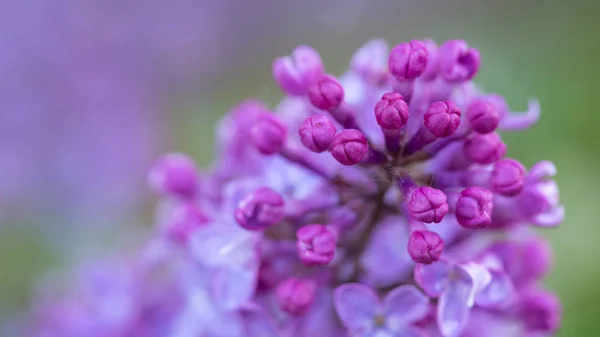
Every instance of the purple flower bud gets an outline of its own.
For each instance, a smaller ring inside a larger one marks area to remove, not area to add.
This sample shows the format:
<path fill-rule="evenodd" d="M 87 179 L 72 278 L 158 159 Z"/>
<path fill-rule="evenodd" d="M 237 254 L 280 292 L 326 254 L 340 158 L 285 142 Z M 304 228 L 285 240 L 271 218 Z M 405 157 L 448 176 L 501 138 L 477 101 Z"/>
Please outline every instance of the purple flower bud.
<path fill-rule="evenodd" d="M 346 129 L 336 135 L 333 140 L 330 147 L 331 152 L 334 158 L 343 165 L 349 166 L 354 165 L 362 161 L 368 153 L 368 141 L 362 132 L 355 129 Z"/>
<path fill-rule="evenodd" d="M 284 200 L 280 194 L 266 187 L 262 187 L 251 193 L 241 200 L 235 212 L 235 218 L 239 225 L 249 230 L 263 230 L 281 221 L 284 215 Z"/>
<path fill-rule="evenodd" d="M 506 146 L 500 137 L 497 133 L 490 133 L 488 134 L 476 134 L 466 139 L 464 143 L 464 151 L 468 159 L 479 164 L 490 164 L 496 162 L 506 154 Z"/>
<path fill-rule="evenodd" d="M 196 230 L 209 222 L 209 218 L 195 205 L 191 203 L 186 203 L 178 206 L 174 211 L 165 228 L 165 235 L 171 240 L 184 245 L 188 240 L 191 234 Z"/>
<path fill-rule="evenodd" d="M 301 95 L 305 93 L 309 85 L 318 79 L 324 73 L 324 69 L 322 61 L 318 53 L 312 48 L 308 46 L 298 46 L 292 53 L 291 57 L 287 56 L 281 57 L 276 59 L 273 64 L 273 75 L 275 80 L 285 93 L 295 95 Z"/>
<path fill-rule="evenodd" d="M 389 71 L 397 80 L 411 80 L 420 76 L 424 71 L 427 65 L 428 59 L 428 54 L 427 49 L 424 43 L 414 39 L 413 41 L 399 44 L 392 49 L 388 61 Z"/>
<path fill-rule="evenodd" d="M 440 223 L 449 210 L 449 206 L 447 202 L 447 198 L 444 192 L 427 186 L 422 186 L 413 191 L 410 197 L 410 201 L 408 203 L 408 208 L 413 218 L 419 221 L 427 223 L 433 223 L 431 222 Z"/>
<path fill-rule="evenodd" d="M 524 166 L 518 161 L 513 159 L 503 159 L 496 162 L 493 170 L 490 176 L 489 184 L 493 192 L 496 193 L 507 196 L 513 196 L 518 194 L 523 190 L 526 170 Z"/>
<path fill-rule="evenodd" d="M 469 187 L 461 192 L 460 196 L 457 202 L 456 211 L 456 217 L 458 221 L 463 227 L 471 229 L 479 229 L 484 228 L 490 225 L 493 207 L 493 193 L 485 188 L 477 187 Z"/>
<path fill-rule="evenodd" d="M 561 321 L 561 306 L 557 297 L 553 294 L 547 291 L 540 289 L 531 289 L 523 293 L 520 302 L 520 317 L 523 317 L 525 325 L 531 330 L 539 331 L 552 332 L 559 328 Z"/>
<path fill-rule="evenodd" d="M 461 113 L 459 107 L 448 101 L 439 101 L 431 104 L 424 116 L 424 125 L 432 134 L 439 138 L 442 138 L 450 136 L 454 133 L 459 126 Z"/>
<path fill-rule="evenodd" d="M 313 265 L 326 265 L 333 259 L 336 247 L 336 243 L 337 239 L 335 234 L 324 226 L 315 224 L 304 226 L 297 231 L 297 247 L 299 256 L 303 263 L 310 266 Z"/>
<path fill-rule="evenodd" d="M 339 107 L 344 98 L 344 90 L 340 82 L 334 77 L 330 75 L 325 75 L 309 86 L 308 91 L 308 98 L 312 105 L 319 109 L 325 110 L 329 110 Z"/>
<path fill-rule="evenodd" d="M 443 78 L 449 82 L 462 82 L 472 79 L 478 72 L 480 65 L 480 55 L 478 50 L 473 48 L 469 48 L 466 42 L 462 40 L 451 40 L 446 42 L 440 47 L 438 55 L 439 69 Z"/>
<path fill-rule="evenodd" d="M 335 125 L 326 116 L 320 115 L 312 115 L 314 116 L 307 117 L 301 125 L 299 129 L 299 134 L 302 144 L 312 152 L 320 153 L 326 151 L 329 147 L 335 136 L 337 131 Z"/>
<path fill-rule="evenodd" d="M 470 104 L 466 115 L 473 130 L 478 133 L 485 134 L 492 132 L 498 127 L 500 120 L 500 115 L 493 103 L 486 99 L 476 99 Z"/>
<path fill-rule="evenodd" d="M 282 148 L 285 142 L 287 135 L 287 126 L 276 116 L 269 113 L 262 113 L 251 129 L 250 134 L 251 140 L 257 149 L 262 153 L 266 155 L 271 155 L 279 152 Z"/>
<path fill-rule="evenodd" d="M 383 95 L 380 101 L 376 105 L 374 111 L 377 122 L 383 129 L 390 130 L 397 130 L 402 128 L 407 123 L 409 115 L 409 109 L 401 94 L 393 92 L 390 92 Z"/>
<path fill-rule="evenodd" d="M 198 179 L 196 167 L 194 161 L 186 155 L 176 153 L 165 155 L 157 162 L 151 170 L 148 177 L 150 185 L 158 192 L 186 199 L 190 199 L 194 198 L 198 190 Z"/>
<path fill-rule="evenodd" d="M 408 252 L 414 262 L 424 264 L 430 264 L 436 261 L 438 261 L 442 254 L 444 246 L 444 242 L 440 235 L 434 232 L 425 230 L 417 230 L 410 234 L 408 245 Z"/>
<path fill-rule="evenodd" d="M 286 312 L 293 315 L 301 315 L 307 312 L 313 303 L 316 296 L 317 285 L 314 280 L 308 279 L 289 278 L 279 283 L 276 289 L 276 297 L 282 309 Z"/>

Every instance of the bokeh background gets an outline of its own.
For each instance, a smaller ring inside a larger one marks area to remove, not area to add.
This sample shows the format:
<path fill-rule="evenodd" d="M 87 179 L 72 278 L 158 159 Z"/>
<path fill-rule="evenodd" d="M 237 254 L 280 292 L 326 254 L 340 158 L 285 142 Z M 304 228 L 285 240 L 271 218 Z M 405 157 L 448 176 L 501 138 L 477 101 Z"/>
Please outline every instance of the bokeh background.
<path fill-rule="evenodd" d="M 154 158 L 166 151 L 187 151 L 203 165 L 208 165 L 213 155 L 213 124 L 235 103 L 247 97 L 258 97 L 274 105 L 280 96 L 270 76 L 272 58 L 288 53 L 297 43 L 309 44 L 320 50 L 329 72 L 342 73 L 353 51 L 371 38 L 382 37 L 393 43 L 428 36 L 440 41 L 461 37 L 482 51 L 483 67 L 476 81 L 489 91 L 503 93 L 514 110 L 525 110 L 528 97 L 540 98 L 544 118 L 530 131 L 505 135 L 510 154 L 528 165 L 545 158 L 558 164 L 562 203 L 566 204 L 567 220 L 559 229 L 543 231 L 555 246 L 556 267 L 546 283 L 562 297 L 565 314 L 560 336 L 600 336 L 600 262 L 600 226 L 597 222 L 600 156 L 597 151 L 600 144 L 598 100 L 600 88 L 600 30 L 598 1 L 504 0 L 485 1 L 331 0 L 286 1 L 204 0 L 83 0 L 77 1 L 7 0 L 0 2 L 0 284 L 0 335 L 11 336 L 34 296 L 40 280 L 91 257 L 125 249 L 130 242 L 139 240 L 151 225 L 153 197 L 145 184 L 146 170 Z"/>

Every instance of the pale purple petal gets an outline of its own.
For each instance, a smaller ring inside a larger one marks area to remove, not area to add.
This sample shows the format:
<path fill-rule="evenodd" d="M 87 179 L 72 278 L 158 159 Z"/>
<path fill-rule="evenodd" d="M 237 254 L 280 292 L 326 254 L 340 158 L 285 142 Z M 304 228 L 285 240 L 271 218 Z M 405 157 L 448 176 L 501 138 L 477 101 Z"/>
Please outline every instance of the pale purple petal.
<path fill-rule="evenodd" d="M 352 331 L 356 330 L 369 331 L 373 325 L 375 317 L 380 306 L 380 302 L 378 297 L 370 287 L 362 284 L 345 284 L 338 287 L 334 292 L 334 305 L 337 313 L 343 325 Z"/>
<path fill-rule="evenodd" d="M 414 275 L 416 283 L 423 289 L 428 296 L 433 297 L 439 296 L 446 286 L 448 277 L 451 269 L 451 266 L 449 262 L 445 260 L 441 260 L 429 265 L 417 264 L 415 268 L 415 275 Z"/>
<path fill-rule="evenodd" d="M 474 287 L 473 280 L 467 272 L 461 268 L 454 268 L 448 280 L 448 284 L 439 298 L 437 318 L 438 328 L 444 337 L 455 337 L 459 336 L 469 320 L 470 309 L 472 305 L 473 289 Z"/>
<path fill-rule="evenodd" d="M 532 166 L 527 177 L 527 181 L 536 181 L 545 178 L 555 176 L 557 173 L 557 169 L 555 165 L 550 161 L 541 161 Z"/>
<path fill-rule="evenodd" d="M 532 218 L 532 222 L 536 225 L 542 227 L 554 227 L 558 225 L 563 222 L 565 215 L 565 210 L 563 205 L 559 205 L 555 207 L 548 211 L 537 215 Z"/>
<path fill-rule="evenodd" d="M 248 302 L 253 296 L 256 288 L 257 276 L 257 269 L 246 269 L 222 267 L 217 270 L 214 275 L 212 281 L 211 294 L 215 304 L 221 308 L 229 310 L 233 310 Z"/>
<path fill-rule="evenodd" d="M 406 224 L 404 220 L 398 217 L 390 217 L 379 224 L 368 244 L 361 258 L 361 265 L 365 272 L 365 276 L 364 281 L 374 285 L 382 287 L 391 285 L 405 279 L 409 276 L 414 263 L 410 257 L 406 248 L 408 241 L 408 235 L 406 229 Z"/>
<path fill-rule="evenodd" d="M 488 269 L 482 264 L 472 262 L 460 264 L 456 270 L 462 270 L 471 278 L 471 282 L 473 285 L 471 293 L 468 299 L 468 303 L 469 307 L 473 306 L 476 294 L 485 288 L 492 280 L 492 276 Z"/>
<path fill-rule="evenodd" d="M 526 129 L 534 125 L 538 120 L 540 116 L 540 106 L 538 100 L 533 99 L 528 102 L 528 108 L 527 112 L 523 113 L 510 113 L 502 119 L 499 125 L 499 129 L 504 130 L 513 131 L 517 131 Z"/>
<path fill-rule="evenodd" d="M 393 336 L 398 337 L 429 337 L 430 335 L 426 332 L 420 328 L 419 328 L 412 326 L 406 326 L 402 331 L 398 332 Z"/>
<path fill-rule="evenodd" d="M 243 323 L 246 336 L 267 337 L 278 337 L 279 335 L 277 329 L 276 321 L 261 307 L 257 305 L 252 305 L 245 308 L 240 311 L 240 315 Z"/>
<path fill-rule="evenodd" d="M 411 285 L 404 285 L 396 288 L 389 292 L 383 303 L 384 309 L 384 313 L 386 317 L 386 324 L 388 328 L 394 331 L 402 331 L 404 327 L 421 319 L 428 313 L 429 305 L 429 299 L 420 291 L 415 287 Z"/>
<path fill-rule="evenodd" d="M 491 276 L 491 281 L 486 287 L 476 294 L 476 304 L 481 307 L 493 309 L 496 308 L 503 308 L 510 303 L 514 294 L 514 288 L 509 275 L 501 271 L 492 270 L 490 272 Z"/>

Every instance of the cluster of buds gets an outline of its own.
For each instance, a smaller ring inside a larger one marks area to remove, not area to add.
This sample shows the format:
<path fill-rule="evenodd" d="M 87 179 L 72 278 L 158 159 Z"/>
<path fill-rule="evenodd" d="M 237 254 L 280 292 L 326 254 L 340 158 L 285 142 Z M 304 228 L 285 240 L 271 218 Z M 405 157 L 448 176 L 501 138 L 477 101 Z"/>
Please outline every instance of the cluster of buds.
<path fill-rule="evenodd" d="M 513 113 L 501 96 L 479 91 L 472 82 L 480 67 L 480 53 L 462 40 L 451 40 L 439 45 L 430 40 L 401 43 L 390 49 L 383 40 L 369 41 L 352 56 L 349 71 L 339 77 L 328 74 L 318 53 L 309 46 L 298 46 L 290 55 L 274 60 L 273 77 L 286 96 L 273 111 L 257 100 L 243 101 L 226 116 L 218 130 L 218 157 L 211 170 L 200 174 L 191 160 L 180 154 L 165 155 L 153 169 L 149 177 L 153 187 L 165 196 L 158 218 L 157 233 L 135 261 L 125 288 L 137 291 L 119 291 L 128 310 L 117 318 L 82 314 L 78 317 L 80 329 L 97 326 L 102 318 L 122 329 L 123 336 L 135 331 L 155 331 L 151 336 L 247 337 L 252 336 L 441 336 L 445 337 L 498 336 L 552 336 L 560 324 L 560 302 L 539 283 L 552 265 L 549 246 L 532 227 L 556 227 L 565 216 L 552 175 L 556 174 L 553 164 L 544 160 L 528 169 L 517 160 L 504 157 L 507 149 L 498 132 L 521 130 L 533 125 L 539 117 L 539 105 L 533 100 L 525 113 Z M 163 275 L 158 286 L 149 286 L 158 269 Z M 83 324 L 80 320 L 91 320 L 97 323 Z"/>

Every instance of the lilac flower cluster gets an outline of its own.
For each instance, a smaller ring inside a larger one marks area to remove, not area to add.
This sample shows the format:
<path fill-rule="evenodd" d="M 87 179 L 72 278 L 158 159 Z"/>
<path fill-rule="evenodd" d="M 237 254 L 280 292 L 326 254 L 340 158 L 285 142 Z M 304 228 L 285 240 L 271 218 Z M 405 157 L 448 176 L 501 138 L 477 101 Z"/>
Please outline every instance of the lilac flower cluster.
<path fill-rule="evenodd" d="M 561 307 L 556 297 L 539 284 L 551 266 L 550 246 L 536 234 L 534 227 L 556 227 L 565 216 L 552 175 L 556 174 L 553 164 L 543 160 L 527 170 L 518 160 L 505 158 L 506 147 L 497 131 L 522 130 L 537 122 L 540 106 L 532 100 L 526 113 L 512 113 L 502 96 L 480 92 L 471 81 L 480 68 L 480 53 L 462 40 L 450 40 L 438 46 L 432 41 L 412 41 L 389 48 L 383 40 L 369 41 L 352 56 L 349 71 L 338 78 L 325 72 L 319 53 L 307 46 L 299 46 L 290 55 L 275 60 L 272 74 L 286 96 L 273 111 L 257 100 L 243 101 L 226 116 L 218 130 L 217 159 L 211 170 L 200 175 L 191 159 L 181 154 L 165 155 L 150 172 L 150 184 L 165 197 L 158 210 L 158 231 L 138 256 L 123 269 L 104 268 L 78 282 L 88 285 L 80 295 L 63 300 L 40 336 L 191 336 L 197 337 L 274 336 L 418 336 L 469 337 L 552 336 L 559 326 Z M 103 310 L 112 301 L 120 310 Z"/>

